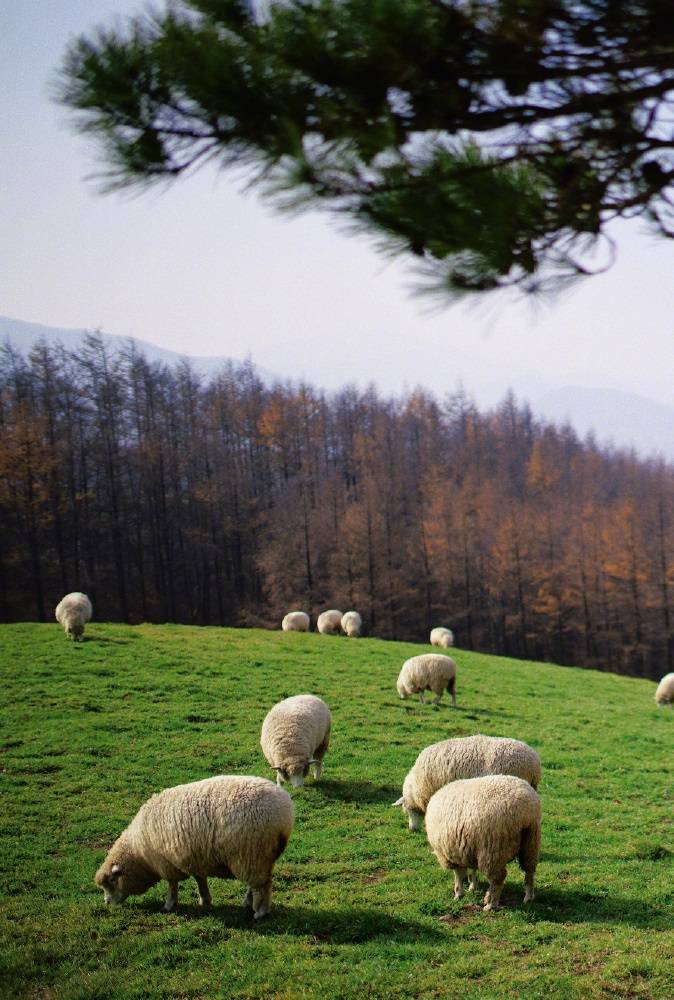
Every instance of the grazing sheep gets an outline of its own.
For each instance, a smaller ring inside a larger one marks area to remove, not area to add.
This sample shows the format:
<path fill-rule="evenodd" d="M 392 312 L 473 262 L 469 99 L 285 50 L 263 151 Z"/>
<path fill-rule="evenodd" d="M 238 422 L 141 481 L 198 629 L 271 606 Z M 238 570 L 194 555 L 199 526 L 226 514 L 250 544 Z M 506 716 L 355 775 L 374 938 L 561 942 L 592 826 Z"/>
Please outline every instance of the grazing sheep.
<path fill-rule="evenodd" d="M 660 681 L 656 690 L 655 697 L 656 704 L 660 707 L 668 705 L 674 706 L 674 673 L 667 673 Z"/>
<path fill-rule="evenodd" d="M 423 817 L 430 799 L 437 790 L 449 782 L 492 774 L 514 775 L 528 782 L 535 790 L 539 785 L 541 774 L 540 756 L 528 744 L 515 739 L 477 735 L 467 737 L 448 739 L 428 746 L 419 755 L 404 780 L 402 796 L 392 805 L 401 807 L 408 813 L 408 825 L 411 830 L 420 830 Z"/>
<path fill-rule="evenodd" d="M 209 906 L 211 899 L 207 876 L 238 879 L 248 886 L 243 905 L 253 908 L 255 920 L 269 913 L 272 873 L 275 862 L 285 849 L 292 831 L 294 810 L 290 796 L 267 779 L 249 776 L 217 776 L 166 789 L 147 800 L 129 825 L 115 842 L 95 876 L 95 884 L 103 888 L 106 903 L 121 903 L 128 895 L 140 895 L 162 879 L 167 879 L 169 887 L 164 909 L 168 913 L 177 906 L 178 882 L 193 875 L 198 885 L 200 906 Z"/>
<path fill-rule="evenodd" d="M 317 628 L 320 633 L 325 634 L 339 634 L 341 630 L 342 612 L 338 610 L 332 609 L 324 612 L 319 615 L 317 622 Z"/>
<path fill-rule="evenodd" d="M 425 704 L 424 691 L 431 690 L 437 695 L 432 704 L 438 704 L 445 687 L 451 695 L 454 707 L 456 707 L 455 685 L 456 681 L 456 664 L 451 657 L 441 654 L 421 654 L 408 659 L 403 665 L 397 681 L 397 690 L 401 699 L 405 699 L 410 695 L 418 693 L 420 702 Z"/>
<path fill-rule="evenodd" d="M 359 637 L 361 632 L 362 624 L 362 619 L 359 613 L 355 611 L 348 611 L 341 617 L 341 629 L 348 637 Z"/>
<path fill-rule="evenodd" d="M 277 773 L 277 785 L 289 779 L 293 787 L 301 787 L 311 764 L 316 781 L 320 778 L 323 760 L 329 744 L 331 717 L 328 707 L 320 698 L 309 694 L 290 697 L 276 704 L 264 718 L 261 734 L 261 746 L 265 757 L 270 765 Z"/>
<path fill-rule="evenodd" d="M 309 631 L 310 623 L 310 619 L 308 614 L 302 611 L 292 611 L 285 615 L 282 621 L 282 631 L 299 631 L 304 632 Z"/>
<path fill-rule="evenodd" d="M 443 648 L 448 648 L 454 645 L 454 637 L 453 633 L 450 629 L 443 627 L 437 627 L 432 629 L 430 635 L 430 644 L 433 646 Z"/>
<path fill-rule="evenodd" d="M 484 899 L 484 911 L 498 909 L 501 891 L 506 877 L 506 865 L 516 857 L 525 874 L 525 903 L 534 899 L 534 877 L 539 857 L 540 843 L 541 806 L 539 796 L 529 783 L 517 777 L 506 775 L 491 775 L 451 782 L 438 790 L 429 801 L 426 816 L 426 825 L 428 840 L 441 866 L 455 871 L 454 899 L 462 898 L 466 871 L 470 870 L 470 887 L 477 890 L 477 870 L 481 871 L 489 881 L 489 887 Z"/>
<path fill-rule="evenodd" d="M 92 603 L 86 594 L 79 592 L 73 592 L 68 594 L 60 601 L 55 610 L 55 618 L 63 627 L 67 638 L 82 641 L 85 624 L 92 618 Z"/>

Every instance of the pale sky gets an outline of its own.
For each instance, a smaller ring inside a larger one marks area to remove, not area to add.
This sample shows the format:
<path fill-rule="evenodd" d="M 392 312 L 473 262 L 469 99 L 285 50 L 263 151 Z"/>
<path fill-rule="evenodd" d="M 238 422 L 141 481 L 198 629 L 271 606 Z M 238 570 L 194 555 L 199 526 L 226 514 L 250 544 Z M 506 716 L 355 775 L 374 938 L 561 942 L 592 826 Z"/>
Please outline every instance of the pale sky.
<path fill-rule="evenodd" d="M 262 206 L 254 193 L 241 194 L 242 182 L 209 169 L 164 191 L 101 196 L 86 177 L 97 170 L 93 149 L 71 130 L 67 113 L 49 100 L 49 85 L 70 36 L 144 6 L 132 0 L 4 0 L 0 14 L 0 314 L 51 326 L 98 328 L 110 333 L 134 336 L 188 354 L 246 356 L 280 376 L 303 377 L 331 389 L 347 381 L 376 381 L 386 392 L 421 384 L 439 393 L 453 390 L 460 378 L 479 400 L 491 402 L 511 386 L 528 393 L 568 384 L 631 391 L 671 404 L 674 397 L 674 243 L 653 240 L 638 222 L 619 231 L 619 261 L 609 274 L 582 282 L 571 292 L 544 305 L 497 300 L 428 313 L 424 301 L 410 295 L 413 267 L 385 262 L 365 239 L 340 234 L 329 215 L 318 212 L 291 221 Z"/>

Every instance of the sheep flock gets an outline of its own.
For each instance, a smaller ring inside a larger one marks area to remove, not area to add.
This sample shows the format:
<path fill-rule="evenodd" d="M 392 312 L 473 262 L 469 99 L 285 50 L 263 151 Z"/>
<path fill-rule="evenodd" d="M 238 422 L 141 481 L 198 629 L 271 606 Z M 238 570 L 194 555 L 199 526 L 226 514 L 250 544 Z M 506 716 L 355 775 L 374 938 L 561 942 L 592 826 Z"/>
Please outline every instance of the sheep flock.
<path fill-rule="evenodd" d="M 315 694 L 296 694 L 271 706 L 262 720 L 260 743 L 263 754 L 277 781 L 249 775 L 219 775 L 165 789 L 145 800 L 127 828 L 118 836 L 95 875 L 95 885 L 103 890 L 105 903 L 120 903 L 130 895 L 139 895 L 162 880 L 168 883 L 165 911 L 176 909 L 179 882 L 192 876 L 196 880 L 201 907 L 211 905 L 208 877 L 236 878 L 246 886 L 244 905 L 256 920 L 269 913 L 273 868 L 288 844 L 293 829 L 294 809 L 290 794 L 280 786 L 288 780 L 292 791 L 301 788 L 311 768 L 315 782 L 320 781 L 334 720 L 327 704 Z M 440 866 L 454 873 L 454 899 L 462 899 L 466 888 L 478 890 L 480 873 L 488 883 L 482 906 L 486 912 L 498 909 L 508 863 L 516 859 L 524 873 L 524 904 L 534 899 L 534 881 L 541 845 L 541 760 L 533 748 L 517 738 L 476 735 L 446 739 L 421 749 L 403 782 L 401 797 L 392 804 L 405 810 L 410 830 L 417 831 L 425 821 L 427 840 Z M 435 692 L 434 707 L 447 688 L 456 707 L 457 664 L 445 653 L 426 653 L 405 661 L 395 684 L 401 699 L 418 692 L 422 706 L 426 689 Z M 72 593 L 61 600 L 55 615 L 69 637 L 81 640 L 85 622 L 91 618 L 91 603 L 84 593 Z M 317 617 L 317 630 L 324 635 L 360 636 L 363 622 L 358 612 L 330 609 Z M 310 616 L 296 609 L 282 619 L 283 632 L 310 630 Z M 674 704 L 674 673 L 664 676 L 655 694 L 658 706 Z M 434 628 L 429 641 L 437 648 L 446 648 L 455 641 L 450 629 Z"/>

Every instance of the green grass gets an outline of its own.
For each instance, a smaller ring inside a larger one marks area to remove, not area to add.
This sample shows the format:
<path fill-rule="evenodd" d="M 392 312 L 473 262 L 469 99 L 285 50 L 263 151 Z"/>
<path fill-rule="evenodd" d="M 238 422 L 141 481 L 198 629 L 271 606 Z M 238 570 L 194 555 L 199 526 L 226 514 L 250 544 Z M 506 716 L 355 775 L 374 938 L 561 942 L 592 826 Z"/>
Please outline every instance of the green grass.
<path fill-rule="evenodd" d="M 68 643 L 57 625 L 19 624 L 0 628 L 2 676 L 0 902 L 0 996 L 118 1000 L 137 998 L 374 998 L 673 998 L 674 994 L 674 712 L 654 708 L 652 682 L 455 651 L 459 710 L 400 702 L 394 683 L 402 660 L 424 647 L 379 641 L 215 628 L 97 625 L 89 626 L 84 644 Z M 244 888 L 238 882 L 211 880 L 215 907 L 204 915 L 197 910 L 195 882 L 183 882 L 177 914 L 161 912 L 165 884 L 118 907 L 106 907 L 91 878 L 110 844 L 152 791 L 219 773 L 271 775 L 258 745 L 262 717 L 277 700 L 306 690 L 324 697 L 333 712 L 333 732 L 322 781 L 293 792 L 297 819 L 289 847 L 276 866 L 271 917 L 255 925 L 239 910 Z M 452 875 L 439 868 L 423 833 L 409 833 L 402 812 L 390 806 L 419 750 L 438 739 L 478 732 L 519 737 L 535 746 L 542 756 L 543 841 L 535 903 L 523 908 L 523 877 L 516 864 L 510 865 L 501 912 L 484 914 L 473 893 L 457 903 L 452 899 Z"/>

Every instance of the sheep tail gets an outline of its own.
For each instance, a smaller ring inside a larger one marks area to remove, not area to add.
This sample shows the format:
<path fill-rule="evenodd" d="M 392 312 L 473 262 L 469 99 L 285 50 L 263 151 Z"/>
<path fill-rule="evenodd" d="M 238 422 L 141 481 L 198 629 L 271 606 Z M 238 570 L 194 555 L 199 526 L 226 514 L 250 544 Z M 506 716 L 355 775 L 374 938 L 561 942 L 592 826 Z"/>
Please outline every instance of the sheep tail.
<path fill-rule="evenodd" d="M 524 829 L 521 836 L 520 846 L 518 854 L 518 861 L 521 869 L 525 872 L 535 872 L 539 857 L 541 830 L 539 822 L 535 822 L 530 826 Z"/>

